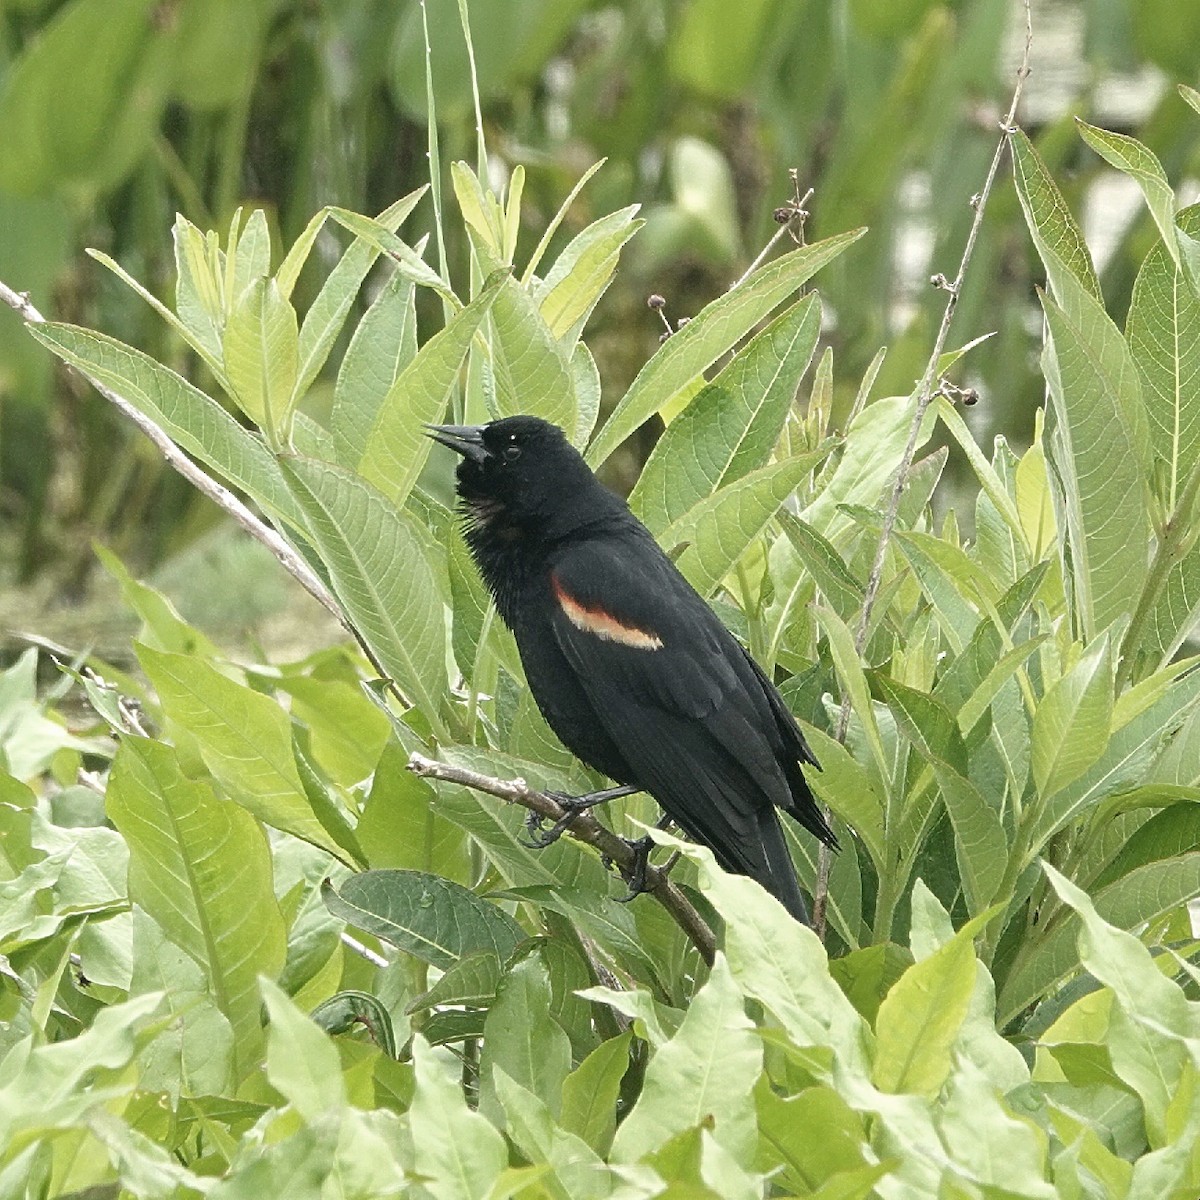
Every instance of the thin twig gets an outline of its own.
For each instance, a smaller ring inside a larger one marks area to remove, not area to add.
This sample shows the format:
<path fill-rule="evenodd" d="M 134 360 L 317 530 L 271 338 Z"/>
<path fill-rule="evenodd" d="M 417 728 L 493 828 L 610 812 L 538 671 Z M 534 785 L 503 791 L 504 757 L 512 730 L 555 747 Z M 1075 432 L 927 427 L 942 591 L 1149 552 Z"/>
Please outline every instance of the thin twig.
<path fill-rule="evenodd" d="M 355 954 L 379 969 L 384 969 L 391 965 L 389 960 L 361 942 L 348 933 L 343 931 L 340 936 L 341 942 Z"/>
<path fill-rule="evenodd" d="M 567 814 L 553 797 L 529 787 L 523 779 L 503 780 L 428 758 L 419 754 L 411 754 L 407 768 L 419 776 L 461 785 L 523 807 L 552 822 L 560 820 Z M 713 932 L 679 887 L 671 881 L 665 869 L 647 865 L 644 889 L 659 901 L 695 946 L 706 963 L 712 965 L 716 946 Z M 594 848 L 616 865 L 625 879 L 630 879 L 635 862 L 635 852 L 628 842 L 603 826 L 588 813 L 580 813 L 566 830 L 567 835 Z"/>
<path fill-rule="evenodd" d="M 279 533 L 261 520 L 237 497 L 188 457 L 163 429 L 118 393 L 81 369 L 80 374 L 107 400 L 146 435 L 160 452 L 167 463 L 198 490 L 229 515 L 248 533 L 266 547 L 289 573 L 350 632 L 354 633 L 336 599 L 307 563 Z M 18 293 L 0 280 L 0 299 L 31 324 L 45 323 L 46 319 L 31 302 L 27 294 Z"/>
<path fill-rule="evenodd" d="M 944 350 L 952 320 L 982 224 L 987 203 L 1005 151 L 1016 128 L 1015 120 L 1025 81 L 1028 76 L 1033 33 L 1030 0 L 1022 0 L 1025 19 L 1025 38 L 1023 52 L 1008 112 L 1000 127 L 1002 131 L 982 189 L 973 200 L 974 216 L 957 273 L 951 282 L 935 275 L 936 284 L 948 293 L 941 323 L 923 375 L 917 388 L 915 408 L 907 442 L 893 484 L 859 617 L 855 642 L 860 657 L 865 648 L 870 621 L 882 579 L 887 552 L 894 528 L 901 499 L 916 452 L 921 427 L 934 394 L 939 362 Z M 830 849 L 821 846 L 814 892 L 813 925 L 819 937 L 824 935 L 830 869 L 832 860 Z M 849 724 L 851 706 L 848 694 L 843 698 L 835 735 L 838 742 L 844 742 Z"/>

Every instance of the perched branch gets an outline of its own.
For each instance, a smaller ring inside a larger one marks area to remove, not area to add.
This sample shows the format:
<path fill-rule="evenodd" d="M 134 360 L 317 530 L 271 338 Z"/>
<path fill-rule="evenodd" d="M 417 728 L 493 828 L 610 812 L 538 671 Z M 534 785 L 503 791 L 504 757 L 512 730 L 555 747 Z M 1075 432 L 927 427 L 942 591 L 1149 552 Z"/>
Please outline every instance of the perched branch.
<path fill-rule="evenodd" d="M 247 532 L 267 548 L 284 568 L 349 631 L 353 633 L 336 599 L 304 560 L 282 536 L 253 513 L 242 501 L 189 458 L 163 429 L 118 393 L 81 370 L 81 375 L 107 400 L 147 436 L 172 468 L 231 517 Z M 31 324 L 45 323 L 46 319 L 31 302 L 27 294 L 18 293 L 0 281 L 0 299 Z"/>
<path fill-rule="evenodd" d="M 941 322 L 923 375 L 916 390 L 916 402 L 907 442 L 893 484 L 871 570 L 868 579 L 855 637 L 856 650 L 860 656 L 865 648 L 870 621 L 882 579 L 887 552 L 893 532 L 902 495 L 911 470 L 923 421 L 934 394 L 938 375 L 938 364 L 944 351 L 952 320 L 982 224 L 987 203 L 1006 148 L 1015 129 L 1016 116 L 1025 81 L 1028 77 L 1032 38 L 1032 19 L 1029 0 L 1022 0 L 1025 20 L 1024 48 L 1008 112 L 1000 125 L 1001 133 L 982 190 L 971 199 L 974 216 L 957 272 L 952 281 L 938 273 L 931 281 L 948 294 Z M 813 921 L 818 937 L 824 934 L 831 855 L 828 847 L 822 846 L 819 854 L 814 899 Z M 835 736 L 840 743 L 845 741 L 852 707 L 848 694 L 842 701 Z"/>
<path fill-rule="evenodd" d="M 418 776 L 457 784 L 521 806 L 552 822 L 560 820 L 567 812 L 548 794 L 529 788 L 523 779 L 503 780 L 431 759 L 419 754 L 412 754 L 407 768 Z M 716 946 L 714 934 L 696 909 L 664 869 L 646 866 L 645 889 L 659 901 L 695 946 L 706 963 L 712 965 Z M 603 826 L 588 813 L 580 813 L 565 831 L 569 836 L 594 848 L 616 865 L 625 879 L 630 881 L 635 863 L 635 853 L 628 842 Z"/>

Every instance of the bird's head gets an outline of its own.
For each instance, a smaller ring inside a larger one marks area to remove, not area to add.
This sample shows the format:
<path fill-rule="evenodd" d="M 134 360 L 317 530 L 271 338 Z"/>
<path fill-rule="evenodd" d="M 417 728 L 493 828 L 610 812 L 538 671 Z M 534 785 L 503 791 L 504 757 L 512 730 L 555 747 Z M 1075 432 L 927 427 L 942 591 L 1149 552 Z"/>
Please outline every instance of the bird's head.
<path fill-rule="evenodd" d="M 559 427 L 537 417 L 518 414 L 478 426 L 428 426 L 429 436 L 463 456 L 456 470 L 457 491 L 471 524 L 531 532 L 547 532 L 566 523 L 575 523 L 594 513 L 597 506 L 606 507 L 605 499 L 616 499 L 598 484 L 590 469 Z"/>

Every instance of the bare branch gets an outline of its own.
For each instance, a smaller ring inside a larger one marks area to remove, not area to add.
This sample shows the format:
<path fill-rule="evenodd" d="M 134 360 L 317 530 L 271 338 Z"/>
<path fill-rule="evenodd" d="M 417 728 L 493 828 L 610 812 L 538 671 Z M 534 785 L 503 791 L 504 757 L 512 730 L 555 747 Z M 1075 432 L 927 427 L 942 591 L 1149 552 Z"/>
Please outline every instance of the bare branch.
<path fill-rule="evenodd" d="M 923 375 L 916 390 L 916 402 L 907 443 L 894 480 L 866 590 L 856 632 L 856 649 L 860 657 L 865 647 L 872 613 L 881 583 L 887 551 L 893 533 L 901 499 L 915 456 L 920 429 L 935 392 L 939 362 L 942 356 L 967 269 L 973 256 L 988 200 L 1005 151 L 1016 128 L 1015 120 L 1025 81 L 1028 76 L 1033 33 L 1030 0 L 1022 0 L 1025 20 L 1025 36 L 1023 53 L 1007 115 L 1000 125 L 1001 133 L 982 190 L 970 198 L 974 215 L 957 273 L 952 281 L 939 274 L 932 281 L 948 294 L 940 326 Z M 830 849 L 822 845 L 819 855 L 814 897 L 813 924 L 819 937 L 824 934 L 831 855 Z M 839 742 L 845 741 L 852 706 L 848 695 L 843 698 L 835 735 Z"/>
<path fill-rule="evenodd" d="M 188 457 L 163 429 L 118 393 L 85 372 L 79 372 L 92 386 L 148 437 L 172 468 L 231 517 L 247 532 L 266 547 L 289 573 L 350 632 L 354 634 L 336 599 L 307 563 L 282 536 L 253 513 L 241 500 Z M 16 292 L 0 280 L 0 299 L 31 324 L 45 323 L 46 319 L 31 302 L 27 294 Z"/>
<path fill-rule="evenodd" d="M 529 787 L 523 779 L 503 780 L 431 759 L 419 754 L 411 754 L 407 768 L 419 776 L 457 784 L 521 806 L 552 822 L 565 817 L 565 811 L 552 796 Z M 659 901 L 695 946 L 706 963 L 712 965 L 716 946 L 714 933 L 678 886 L 671 881 L 666 869 L 647 866 L 645 880 L 646 891 Z M 597 850 L 616 865 L 625 879 L 629 881 L 635 862 L 635 853 L 628 842 L 603 826 L 588 813 L 580 813 L 566 830 L 567 835 Z"/>

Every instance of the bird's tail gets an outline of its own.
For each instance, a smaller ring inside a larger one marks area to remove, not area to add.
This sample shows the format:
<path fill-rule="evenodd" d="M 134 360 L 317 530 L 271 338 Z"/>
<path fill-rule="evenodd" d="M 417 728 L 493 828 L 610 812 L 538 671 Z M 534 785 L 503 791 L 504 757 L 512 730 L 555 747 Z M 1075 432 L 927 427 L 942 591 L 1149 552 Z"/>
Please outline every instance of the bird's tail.
<path fill-rule="evenodd" d="M 807 907 L 796 877 L 795 869 L 778 816 L 772 807 L 764 807 L 758 814 L 759 833 L 766 865 L 765 878 L 759 878 L 758 882 L 781 902 L 794 919 L 806 925 L 811 924 Z"/>

